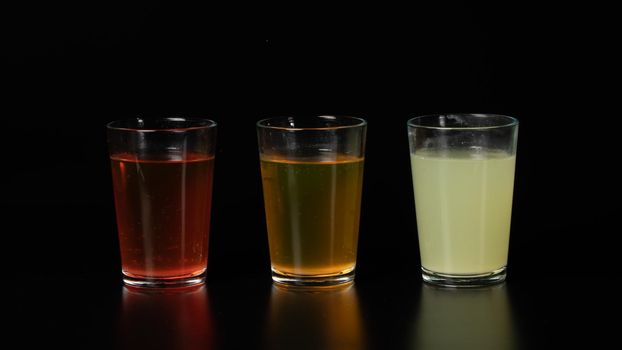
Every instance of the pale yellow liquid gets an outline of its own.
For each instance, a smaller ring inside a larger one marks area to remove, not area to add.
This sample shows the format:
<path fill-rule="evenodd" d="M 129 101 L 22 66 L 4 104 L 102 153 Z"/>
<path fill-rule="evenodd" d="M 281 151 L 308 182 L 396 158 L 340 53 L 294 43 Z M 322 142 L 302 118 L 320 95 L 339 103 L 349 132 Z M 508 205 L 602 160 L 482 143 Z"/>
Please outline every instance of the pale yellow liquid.
<path fill-rule="evenodd" d="M 467 275 L 486 273 L 506 266 L 508 253 L 513 188 L 515 161 L 515 157 L 502 152 L 481 152 L 475 155 L 462 151 L 438 153 L 419 151 L 415 154 L 411 154 L 411 159 L 419 240 L 422 266 L 430 271 L 442 273 Z"/>

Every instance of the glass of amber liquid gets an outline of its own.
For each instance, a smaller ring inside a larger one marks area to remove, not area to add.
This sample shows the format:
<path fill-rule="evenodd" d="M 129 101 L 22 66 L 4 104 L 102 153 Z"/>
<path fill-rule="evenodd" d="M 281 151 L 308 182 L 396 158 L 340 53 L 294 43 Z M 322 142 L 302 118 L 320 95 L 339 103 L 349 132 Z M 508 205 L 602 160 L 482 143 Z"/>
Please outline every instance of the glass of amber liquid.
<path fill-rule="evenodd" d="M 107 125 L 116 212 L 124 282 L 129 285 L 147 287 L 175 287 L 203 283 L 207 266 L 216 127 L 216 123 L 208 119 L 178 118 L 138 119 L 111 122 Z"/>
<path fill-rule="evenodd" d="M 261 120 L 257 124 L 262 179 L 273 280 L 278 283 L 292 285 L 313 285 L 324 286 L 348 283 L 354 280 L 357 251 L 363 173 L 366 121 L 358 118 L 333 116 L 312 117 L 280 117 Z"/>

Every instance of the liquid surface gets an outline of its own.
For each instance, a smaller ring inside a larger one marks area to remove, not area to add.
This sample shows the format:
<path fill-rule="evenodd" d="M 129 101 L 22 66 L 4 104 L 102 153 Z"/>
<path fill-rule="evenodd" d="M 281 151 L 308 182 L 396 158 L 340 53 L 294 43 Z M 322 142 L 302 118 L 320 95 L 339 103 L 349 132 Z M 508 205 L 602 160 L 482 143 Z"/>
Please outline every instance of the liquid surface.
<path fill-rule="evenodd" d="M 419 152 L 411 155 L 412 170 L 422 266 L 431 271 L 450 274 L 474 274 L 490 272 L 507 265 L 514 175 L 515 157 L 499 152 L 485 152 L 473 155 L 462 152 L 445 153 L 441 154 Z"/>
<path fill-rule="evenodd" d="M 363 172 L 363 158 L 342 158 L 335 161 L 308 162 L 261 159 L 262 180 L 271 258 L 273 269 L 283 273 L 302 275 L 325 275 L 349 272 L 354 268 L 356 260 Z"/>
<path fill-rule="evenodd" d="M 112 155 L 111 159 L 112 171 L 123 272 L 127 275 L 134 277 L 167 278 L 182 277 L 200 274 L 206 269 L 207 261 L 210 218 L 213 167 L 214 159 L 198 155 L 188 155 L 182 160 L 135 160 L 123 155 Z"/>

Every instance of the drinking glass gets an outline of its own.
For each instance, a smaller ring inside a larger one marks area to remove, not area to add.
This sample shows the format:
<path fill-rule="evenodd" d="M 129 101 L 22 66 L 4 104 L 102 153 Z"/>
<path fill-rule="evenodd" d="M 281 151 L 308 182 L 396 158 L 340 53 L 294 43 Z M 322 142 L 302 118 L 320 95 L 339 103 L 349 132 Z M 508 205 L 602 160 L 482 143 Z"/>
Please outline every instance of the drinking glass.
<path fill-rule="evenodd" d="M 113 184 L 124 282 L 129 285 L 146 287 L 179 286 L 203 283 L 207 266 L 216 126 L 215 122 L 205 119 L 183 118 L 169 118 L 147 119 L 138 118 L 112 122 L 107 125 Z"/>
<path fill-rule="evenodd" d="M 509 241 L 518 123 L 516 119 L 508 116 L 485 114 L 446 114 L 416 117 L 408 121 L 408 130 L 423 280 L 433 284 L 449 286 L 479 286 L 505 281 Z"/>
<path fill-rule="evenodd" d="M 261 120 L 257 124 L 261 170 L 273 280 L 277 283 L 299 285 L 333 285 L 351 282 L 354 278 L 356 261 L 362 188 L 366 121 L 358 118 L 335 116 L 320 116 L 316 117 L 280 117 Z"/>

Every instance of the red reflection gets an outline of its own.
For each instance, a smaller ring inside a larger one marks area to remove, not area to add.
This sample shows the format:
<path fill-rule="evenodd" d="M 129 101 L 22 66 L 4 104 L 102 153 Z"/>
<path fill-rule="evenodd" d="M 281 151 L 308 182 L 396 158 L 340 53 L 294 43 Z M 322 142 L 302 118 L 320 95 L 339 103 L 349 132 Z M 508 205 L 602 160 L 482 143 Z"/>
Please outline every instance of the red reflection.
<path fill-rule="evenodd" d="M 121 317 L 119 324 L 119 341 L 121 348 L 136 349 L 214 349 L 213 324 L 208 297 L 207 288 L 203 285 L 190 287 L 170 289 L 144 289 L 125 286 L 122 291 L 123 295 Z"/>

